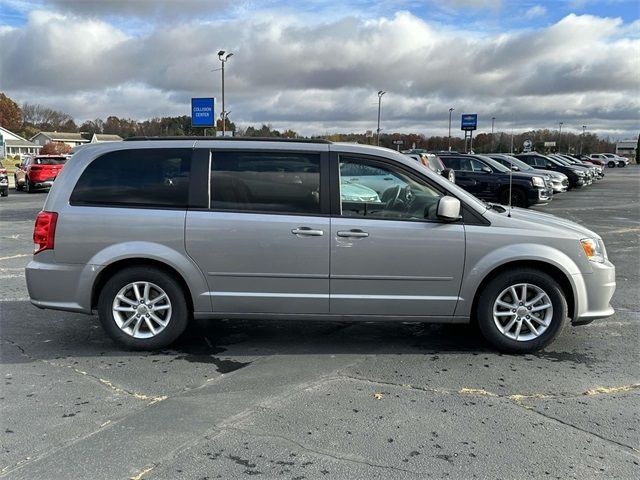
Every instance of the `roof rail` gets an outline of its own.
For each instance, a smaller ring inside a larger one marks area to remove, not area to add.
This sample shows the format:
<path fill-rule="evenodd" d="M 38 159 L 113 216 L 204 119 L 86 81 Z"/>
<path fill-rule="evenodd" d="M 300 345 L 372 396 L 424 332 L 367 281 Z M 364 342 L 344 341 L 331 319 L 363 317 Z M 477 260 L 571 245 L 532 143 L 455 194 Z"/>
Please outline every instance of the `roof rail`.
<path fill-rule="evenodd" d="M 323 139 L 308 139 L 292 138 L 270 137 L 223 137 L 201 136 L 136 136 L 134 137 L 125 138 L 124 141 L 173 141 L 178 140 L 225 141 L 259 141 L 268 142 L 291 143 L 303 143 L 326 144 L 331 144 L 331 141 Z"/>

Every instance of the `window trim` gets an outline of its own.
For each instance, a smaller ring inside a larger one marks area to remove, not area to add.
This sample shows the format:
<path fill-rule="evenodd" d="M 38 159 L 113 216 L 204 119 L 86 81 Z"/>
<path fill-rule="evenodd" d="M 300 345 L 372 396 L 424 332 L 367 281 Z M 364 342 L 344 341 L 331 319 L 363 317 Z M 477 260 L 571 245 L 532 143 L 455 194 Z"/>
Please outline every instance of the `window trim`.
<path fill-rule="evenodd" d="M 329 164 L 329 152 L 321 150 L 302 150 L 280 149 L 258 149 L 246 148 L 200 148 L 200 150 L 207 150 L 210 154 L 207 175 L 207 196 L 210 197 L 210 184 L 212 162 L 214 161 L 216 152 L 246 152 L 263 153 L 309 155 L 315 155 L 319 156 L 320 205 L 320 212 L 281 212 L 261 210 L 231 209 L 220 209 L 212 208 L 210 198 L 206 207 L 195 207 L 189 209 L 196 211 L 205 211 L 221 213 L 264 215 L 292 216 L 313 217 L 330 217 Z"/>

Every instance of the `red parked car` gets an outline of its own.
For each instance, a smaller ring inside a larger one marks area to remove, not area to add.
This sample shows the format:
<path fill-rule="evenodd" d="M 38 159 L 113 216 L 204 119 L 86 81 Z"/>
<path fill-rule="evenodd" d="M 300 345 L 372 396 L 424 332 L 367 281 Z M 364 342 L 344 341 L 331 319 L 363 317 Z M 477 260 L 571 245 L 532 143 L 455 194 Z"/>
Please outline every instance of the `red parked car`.
<path fill-rule="evenodd" d="M 69 157 L 64 155 L 37 155 L 24 158 L 20 164 L 16 164 L 17 169 L 14 175 L 16 190 L 24 190 L 30 193 L 39 188 L 48 188 L 52 186 L 53 182 L 63 167 Z"/>

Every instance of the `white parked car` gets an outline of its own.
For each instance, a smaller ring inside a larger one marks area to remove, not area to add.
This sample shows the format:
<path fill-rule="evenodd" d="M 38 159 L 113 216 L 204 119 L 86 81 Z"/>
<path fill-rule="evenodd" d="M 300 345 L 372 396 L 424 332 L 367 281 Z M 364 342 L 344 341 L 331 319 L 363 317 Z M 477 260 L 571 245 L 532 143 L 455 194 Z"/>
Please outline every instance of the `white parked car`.
<path fill-rule="evenodd" d="M 611 168 L 617 167 L 624 167 L 629 164 L 629 160 L 625 157 L 622 157 L 616 154 L 610 153 L 604 153 L 600 154 L 593 154 L 589 155 L 589 158 L 599 160 L 606 162 L 607 166 Z"/>

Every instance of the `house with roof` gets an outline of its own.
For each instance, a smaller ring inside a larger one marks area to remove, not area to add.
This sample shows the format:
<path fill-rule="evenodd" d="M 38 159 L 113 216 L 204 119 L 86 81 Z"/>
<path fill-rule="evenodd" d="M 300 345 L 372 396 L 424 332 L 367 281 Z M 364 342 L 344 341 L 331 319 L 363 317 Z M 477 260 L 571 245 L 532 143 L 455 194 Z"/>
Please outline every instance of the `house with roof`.
<path fill-rule="evenodd" d="M 124 139 L 118 135 L 89 133 L 84 132 L 78 133 L 54 132 L 45 132 L 43 131 L 33 136 L 30 140 L 39 145 L 43 146 L 51 142 L 61 142 L 73 147 L 90 143 L 97 143 L 118 141 L 122 141 Z"/>
<path fill-rule="evenodd" d="M 85 138 L 81 133 L 51 132 L 46 132 L 42 131 L 30 138 L 30 140 L 37 145 L 43 146 L 51 142 L 59 142 L 64 143 L 72 147 L 85 144 L 90 142 L 90 139 Z"/>
<path fill-rule="evenodd" d="M 30 155 L 37 154 L 42 146 L 34 143 L 0 126 L 0 158 L 21 155 Z"/>

